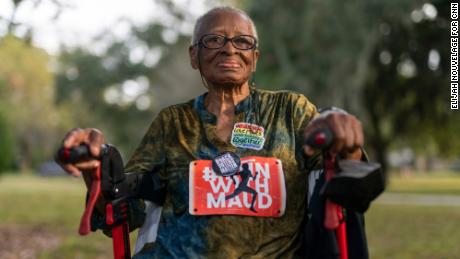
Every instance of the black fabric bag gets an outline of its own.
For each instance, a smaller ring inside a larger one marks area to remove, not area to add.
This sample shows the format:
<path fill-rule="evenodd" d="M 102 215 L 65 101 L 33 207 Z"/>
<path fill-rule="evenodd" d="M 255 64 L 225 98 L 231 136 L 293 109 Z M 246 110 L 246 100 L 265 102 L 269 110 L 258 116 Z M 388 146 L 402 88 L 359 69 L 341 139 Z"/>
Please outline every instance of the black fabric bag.
<path fill-rule="evenodd" d="M 316 182 L 314 190 L 310 200 L 307 212 L 307 222 L 305 226 L 305 252 L 304 257 L 310 259 L 334 259 L 339 258 L 339 251 L 334 230 L 329 230 L 325 228 L 323 223 L 325 207 L 325 199 L 324 195 L 321 195 L 321 189 L 324 188 L 325 181 L 323 173 Z M 364 216 L 359 212 L 350 209 L 346 209 L 346 225 L 348 248 L 348 258 L 353 259 L 365 259 L 369 258 L 365 231 Z"/>
<path fill-rule="evenodd" d="M 371 202 L 382 193 L 385 187 L 385 180 L 379 163 L 367 162 L 352 160 L 339 160 L 337 163 L 338 173 L 327 182 L 321 190 L 321 194 L 328 198 L 332 201 L 348 209 L 363 213 L 367 210 Z"/>

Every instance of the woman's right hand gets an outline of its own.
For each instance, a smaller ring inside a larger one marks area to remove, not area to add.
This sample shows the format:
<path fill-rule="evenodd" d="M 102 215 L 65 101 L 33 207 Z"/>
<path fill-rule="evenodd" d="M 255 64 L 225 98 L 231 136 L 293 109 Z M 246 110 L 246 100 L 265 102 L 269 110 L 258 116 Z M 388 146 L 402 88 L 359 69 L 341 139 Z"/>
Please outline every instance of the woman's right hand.
<path fill-rule="evenodd" d="M 104 135 L 100 130 L 93 128 L 87 128 L 83 129 L 79 128 L 75 128 L 67 133 L 62 142 L 62 146 L 65 148 L 70 148 L 85 144 L 89 146 L 89 149 L 92 156 L 97 157 L 99 156 L 101 151 L 101 147 L 105 142 Z M 93 170 L 100 164 L 99 160 L 93 159 L 73 164 L 71 163 L 65 163 L 61 161 L 56 161 L 66 172 L 72 175 L 77 177 L 81 175 L 81 171 Z"/>

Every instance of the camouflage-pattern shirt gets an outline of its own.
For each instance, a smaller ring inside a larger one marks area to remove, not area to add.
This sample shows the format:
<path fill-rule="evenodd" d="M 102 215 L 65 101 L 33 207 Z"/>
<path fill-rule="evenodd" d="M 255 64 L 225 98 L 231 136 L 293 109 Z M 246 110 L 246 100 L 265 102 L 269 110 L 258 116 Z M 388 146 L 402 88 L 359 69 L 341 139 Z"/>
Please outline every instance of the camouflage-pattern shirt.
<path fill-rule="evenodd" d="M 305 160 L 302 150 L 303 138 L 303 129 L 317 112 L 315 107 L 304 95 L 287 91 L 269 91 L 252 89 L 250 95 L 236 106 L 235 111 L 234 122 L 246 122 L 262 126 L 265 130 L 265 142 L 262 150 L 245 149 L 237 148 L 219 139 L 215 133 L 217 118 L 204 107 L 204 94 L 185 103 L 171 106 L 161 111 L 151 125 L 138 148 L 126 166 L 126 172 L 141 172 L 152 173 L 152 168 L 160 168 L 155 172 L 166 183 L 167 191 L 155 244 L 137 254 L 134 258 L 293 258 L 301 245 L 302 231 L 302 222 L 304 217 L 308 187 Z M 189 165 L 191 161 L 202 159 L 211 159 L 224 150 L 235 152 L 242 157 L 251 156 L 276 157 L 282 161 L 286 188 L 286 203 L 285 214 L 280 218 L 225 215 L 193 216 L 188 212 L 189 192 Z"/>

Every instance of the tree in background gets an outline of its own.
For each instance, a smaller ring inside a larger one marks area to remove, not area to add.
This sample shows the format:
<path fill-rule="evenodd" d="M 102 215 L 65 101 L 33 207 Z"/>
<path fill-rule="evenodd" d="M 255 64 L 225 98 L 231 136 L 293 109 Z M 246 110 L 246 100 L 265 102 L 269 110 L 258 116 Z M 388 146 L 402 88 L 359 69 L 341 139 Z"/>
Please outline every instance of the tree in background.
<path fill-rule="evenodd" d="M 24 3 L 32 3 L 34 8 L 38 7 L 43 1 L 12 0 L 12 12 L 6 16 L 0 16 L 0 26 L 4 29 L 0 39 L 0 88 L 0 172 L 12 169 L 28 170 L 47 160 L 52 160 L 56 148 L 60 140 L 56 136 L 61 135 L 69 126 L 65 123 L 70 119 L 65 109 L 54 104 L 54 95 L 55 91 L 52 67 L 52 57 L 43 50 L 32 45 L 33 33 L 30 25 L 16 21 L 16 14 Z M 54 19 L 58 18 L 63 6 L 59 0 L 52 0 L 51 3 L 57 7 Z"/>
<path fill-rule="evenodd" d="M 0 79 L 2 83 L 0 113 L 5 127 L 1 132 L 6 141 L 1 145 L 8 145 L 6 155 L 10 154 L 15 150 L 15 161 L 19 167 L 26 169 L 40 162 L 51 158 L 57 142 L 55 135 L 59 125 L 59 113 L 53 103 L 54 93 L 52 73 L 48 70 L 49 56 L 44 50 L 36 48 L 10 34 L 0 39 Z"/>
<path fill-rule="evenodd" d="M 369 71 L 363 93 L 364 107 L 368 114 L 369 120 L 369 129 L 371 145 L 379 148 L 375 149 L 378 159 L 383 161 L 386 152 L 396 138 L 398 145 L 410 145 L 420 155 L 432 156 L 436 154 L 454 156 L 460 154 L 460 142 L 454 137 L 460 126 L 460 118 L 458 114 L 450 110 L 449 63 L 449 49 L 450 5 L 449 1 L 433 1 L 432 4 L 423 4 L 413 10 L 410 14 L 398 18 L 389 16 L 384 18 L 380 26 L 380 38 L 372 53 L 369 64 Z"/>
<path fill-rule="evenodd" d="M 8 170 L 12 168 L 14 163 L 14 145 L 13 138 L 10 125 L 8 123 L 9 119 L 6 118 L 6 111 L 5 102 L 0 102 L 0 161 L 0 172 Z M 0 96 L 6 96 L 6 85 L 4 81 L 0 81 Z"/>
<path fill-rule="evenodd" d="M 33 166 L 42 161 L 51 159 L 56 148 L 64 133 L 73 127 L 99 127 L 107 134 L 107 140 L 121 147 L 124 154 L 130 154 L 138 142 L 156 113 L 165 106 L 180 101 L 186 101 L 204 90 L 198 75 L 189 66 L 188 55 L 189 37 L 196 14 L 190 11 L 196 2 L 180 3 L 167 0 L 157 0 L 158 12 L 162 13 L 159 20 L 155 20 L 143 26 L 134 26 L 127 20 L 122 20 L 95 40 L 93 45 L 74 48 L 63 46 L 58 61 L 50 62 L 51 58 L 42 50 L 32 47 L 34 31 L 26 24 L 18 23 L 15 18 L 18 11 L 24 3 L 30 4 L 31 0 L 12 0 L 13 12 L 7 17 L 0 17 L 0 25 L 7 29 L 1 37 L 0 57 L 4 63 L 0 65 L 0 79 L 2 86 L 1 105 L 6 108 L 0 111 L 0 122 L 9 126 L 0 131 L 1 149 L 13 153 L 15 162 L 23 168 Z M 130 26 L 130 37 L 122 39 L 117 38 L 113 32 L 119 26 Z M 64 11 L 73 11 L 58 0 L 50 0 L 55 6 L 55 20 Z M 43 1 L 32 2 L 34 7 L 40 5 Z M 48 68 L 53 68 L 54 78 Z"/>
<path fill-rule="evenodd" d="M 162 20 L 153 20 L 144 26 L 136 26 L 122 19 L 117 26 L 127 26 L 131 29 L 128 39 L 117 40 L 110 31 L 102 33 L 100 37 L 95 40 L 95 46 L 106 45 L 96 51 L 92 48 L 82 47 L 75 49 L 66 48 L 59 58 L 59 68 L 56 78 L 57 95 L 56 102 L 69 108 L 73 115 L 72 125 L 82 127 L 98 127 L 107 135 L 106 139 L 120 147 L 123 154 L 130 155 L 137 145 L 157 112 L 166 106 L 179 102 L 187 101 L 205 90 L 200 80 L 198 73 L 190 67 L 188 56 L 188 49 L 192 27 L 195 17 L 189 10 L 193 2 L 188 3 L 188 6 L 180 6 L 170 1 L 156 1 L 163 10 Z"/>
<path fill-rule="evenodd" d="M 415 0 L 391 1 L 369 1 L 295 0 L 291 1 L 267 0 L 262 4 L 249 0 L 243 1 L 227 1 L 242 5 L 254 19 L 258 27 L 262 54 L 256 77 L 257 85 L 262 88 L 289 89 L 300 91 L 310 97 L 320 107 L 338 105 L 363 118 L 370 148 L 383 165 L 388 149 L 408 145 L 422 153 L 428 144 L 432 153 L 456 154 L 460 144 L 450 137 L 460 126 L 448 111 L 447 65 L 448 45 L 444 45 L 448 0 L 433 1 L 429 4 Z M 157 111 L 167 105 L 187 100 L 205 90 L 196 72 L 190 68 L 187 51 L 191 27 L 196 16 L 189 11 L 193 2 L 181 6 L 175 1 L 157 0 L 163 20 L 155 20 L 144 26 L 134 26 L 125 21 L 119 22 L 130 27 L 130 38 L 119 40 L 108 31 L 102 34 L 91 47 L 69 48 L 64 46 L 57 65 L 56 92 L 45 87 L 29 92 L 39 98 L 51 98 L 56 102 L 43 111 L 12 118 L 14 104 L 3 106 L 4 121 L 17 121 L 8 134 L 14 134 L 18 154 L 33 154 L 43 152 L 43 148 L 21 142 L 33 143 L 32 139 L 43 137 L 24 134 L 20 125 L 32 125 L 41 131 L 44 125 L 57 131 L 76 126 L 101 128 L 106 134 L 109 141 L 122 147 L 125 154 L 130 154 Z M 34 64 L 45 68 L 48 64 L 38 50 L 27 49 L 24 44 L 11 45 L 7 48 L 22 48 L 38 61 Z M 0 76 L 0 86 L 9 91 L 0 98 L 10 99 L 12 80 L 5 73 Z M 4 51 L 5 60 L 12 59 L 12 67 L 21 67 L 20 59 L 16 60 L 9 51 Z M 50 110 L 56 111 L 52 120 L 36 121 Z M 35 101 L 22 100 L 26 106 L 36 110 Z M 24 35 L 23 43 L 30 42 L 33 32 Z M 10 19 L 8 29 L 14 33 L 14 19 Z M 26 87 L 34 88 L 33 83 L 37 80 L 29 80 Z M 16 7 L 28 0 L 14 1 Z M 27 116 L 31 116 L 33 122 L 24 123 Z M 439 125 L 445 126 L 440 134 Z M 21 71 L 26 74 L 32 71 Z"/>
<path fill-rule="evenodd" d="M 276 0 L 268 0 L 262 5 L 255 1 L 244 1 L 258 28 L 260 37 L 261 58 L 257 72 L 257 83 L 263 87 L 284 88 L 299 91 L 309 96 L 314 103 L 321 107 L 325 107 L 333 105 L 342 107 L 359 116 L 364 122 L 368 146 L 377 159 L 386 167 L 386 158 L 389 148 L 401 145 L 417 147 L 416 143 L 422 135 L 432 144 L 440 146 L 445 135 L 454 136 L 452 131 L 446 131 L 438 137 L 433 136 L 434 128 L 452 119 L 447 119 L 448 104 L 447 71 L 443 64 L 448 64 L 447 45 L 436 39 L 447 39 L 449 34 L 445 30 L 445 6 L 449 5 L 448 1 L 432 1 L 433 5 L 414 0 L 398 1 L 339 1 L 297 0 L 288 2 Z M 401 67 L 407 70 L 408 63 L 420 72 L 408 78 L 401 74 Z M 430 69 L 428 64 L 430 55 L 439 62 L 438 67 Z M 383 59 L 389 55 L 393 58 L 391 64 L 381 64 L 380 57 L 383 50 Z M 417 57 L 412 60 L 414 52 L 409 50 L 409 45 L 418 45 Z M 414 12 L 426 20 L 418 23 L 413 21 Z M 418 150 L 427 145 L 423 140 L 418 146 Z M 389 65 L 394 67 L 392 72 L 386 72 Z M 451 130 L 455 129 L 456 124 L 451 122 Z"/>

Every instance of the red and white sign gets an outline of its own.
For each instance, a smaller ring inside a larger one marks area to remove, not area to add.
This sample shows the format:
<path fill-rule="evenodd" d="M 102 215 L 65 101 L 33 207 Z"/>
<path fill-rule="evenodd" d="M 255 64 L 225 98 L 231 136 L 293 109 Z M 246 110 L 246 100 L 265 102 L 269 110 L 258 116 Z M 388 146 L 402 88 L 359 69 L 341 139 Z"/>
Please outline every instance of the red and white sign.
<path fill-rule="evenodd" d="M 226 214 L 269 217 L 278 217 L 283 216 L 285 209 L 286 192 L 281 160 L 274 158 L 252 156 L 250 157 L 241 158 L 241 166 L 239 172 L 232 176 L 225 177 L 216 174 L 212 169 L 212 160 L 198 160 L 190 163 L 189 196 L 189 212 L 193 215 L 219 215 Z"/>

